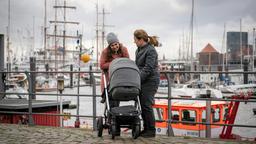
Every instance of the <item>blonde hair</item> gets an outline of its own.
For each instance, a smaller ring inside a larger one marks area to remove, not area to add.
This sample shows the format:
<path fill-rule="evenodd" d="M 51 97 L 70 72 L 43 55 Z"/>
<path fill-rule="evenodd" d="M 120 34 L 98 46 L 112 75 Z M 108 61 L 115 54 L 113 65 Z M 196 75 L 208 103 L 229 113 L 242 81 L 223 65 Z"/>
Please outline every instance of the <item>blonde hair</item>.
<path fill-rule="evenodd" d="M 159 43 L 157 39 L 159 37 L 155 36 L 148 36 L 147 32 L 145 30 L 141 29 L 137 29 L 136 31 L 135 29 L 134 36 L 135 37 L 138 39 L 142 39 L 146 42 L 147 42 L 152 45 L 157 47 L 158 45 L 159 47 Z"/>

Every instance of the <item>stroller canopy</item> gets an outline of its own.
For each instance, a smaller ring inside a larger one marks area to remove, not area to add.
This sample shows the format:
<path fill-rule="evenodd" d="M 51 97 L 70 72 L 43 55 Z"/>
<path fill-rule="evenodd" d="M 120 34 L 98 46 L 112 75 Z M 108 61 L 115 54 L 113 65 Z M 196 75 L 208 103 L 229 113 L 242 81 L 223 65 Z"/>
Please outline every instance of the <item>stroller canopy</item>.
<path fill-rule="evenodd" d="M 141 87 L 140 80 L 140 72 L 135 62 L 127 58 L 117 58 L 112 61 L 109 67 L 110 85 L 109 89 L 111 92 L 114 88 L 119 87 L 135 87 L 139 89 L 139 91 Z"/>

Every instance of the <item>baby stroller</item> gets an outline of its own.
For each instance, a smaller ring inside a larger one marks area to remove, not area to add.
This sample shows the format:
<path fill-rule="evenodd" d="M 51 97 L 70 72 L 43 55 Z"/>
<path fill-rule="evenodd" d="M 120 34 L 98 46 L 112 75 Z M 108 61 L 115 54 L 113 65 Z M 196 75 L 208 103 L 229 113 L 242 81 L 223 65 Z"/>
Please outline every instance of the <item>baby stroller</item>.
<path fill-rule="evenodd" d="M 112 139 L 114 139 L 116 135 L 120 135 L 120 128 L 128 128 L 132 130 L 132 136 L 135 140 L 139 135 L 141 127 L 141 124 L 139 116 L 141 115 L 141 107 L 139 99 L 140 89 L 141 90 L 139 69 L 133 61 L 127 58 L 117 58 L 110 63 L 109 70 L 109 85 L 107 86 L 105 74 L 104 75 L 104 88 L 105 104 L 104 117 L 98 117 L 97 122 L 98 137 L 102 136 L 103 129 L 108 129 L 108 133 L 112 135 Z M 129 105 L 119 106 L 119 102 L 123 101 L 130 101 L 134 102 L 134 105 Z M 112 104 L 118 102 L 117 106 Z"/>

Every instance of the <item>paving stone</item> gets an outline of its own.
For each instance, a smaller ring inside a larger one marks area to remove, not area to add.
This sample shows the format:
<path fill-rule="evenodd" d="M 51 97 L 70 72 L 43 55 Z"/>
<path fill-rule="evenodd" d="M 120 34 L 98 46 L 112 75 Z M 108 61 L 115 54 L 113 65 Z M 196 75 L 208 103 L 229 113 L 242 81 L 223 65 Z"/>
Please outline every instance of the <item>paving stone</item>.
<path fill-rule="evenodd" d="M 154 138 L 144 138 L 140 137 L 135 140 L 132 138 L 130 133 L 122 133 L 120 137 L 116 137 L 115 140 L 112 140 L 110 135 L 105 130 L 102 137 L 97 137 L 97 132 L 90 130 L 75 128 L 60 128 L 56 127 L 36 126 L 19 125 L 9 124 L 0 124 L 0 143 L 7 144 L 48 144 L 168 144 L 188 144 L 186 143 L 195 144 L 231 144 L 252 143 L 254 142 L 239 141 L 235 141 L 215 139 L 198 138 L 178 137 L 169 137 L 161 135 L 158 135 Z"/>

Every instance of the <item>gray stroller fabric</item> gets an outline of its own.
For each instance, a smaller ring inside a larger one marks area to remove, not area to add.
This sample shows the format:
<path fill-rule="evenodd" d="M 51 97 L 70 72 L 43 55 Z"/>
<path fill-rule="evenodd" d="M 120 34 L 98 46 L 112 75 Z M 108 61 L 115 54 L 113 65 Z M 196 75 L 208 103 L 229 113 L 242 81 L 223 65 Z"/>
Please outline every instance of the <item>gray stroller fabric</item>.
<path fill-rule="evenodd" d="M 140 79 L 140 72 L 136 64 L 131 60 L 127 58 L 117 58 L 112 61 L 109 67 L 109 74 L 110 78 L 109 85 L 109 91 L 112 96 L 113 99 L 120 100 L 130 100 L 134 98 L 139 95 L 139 92 L 141 88 Z M 130 94 L 130 98 L 129 96 Z"/>

